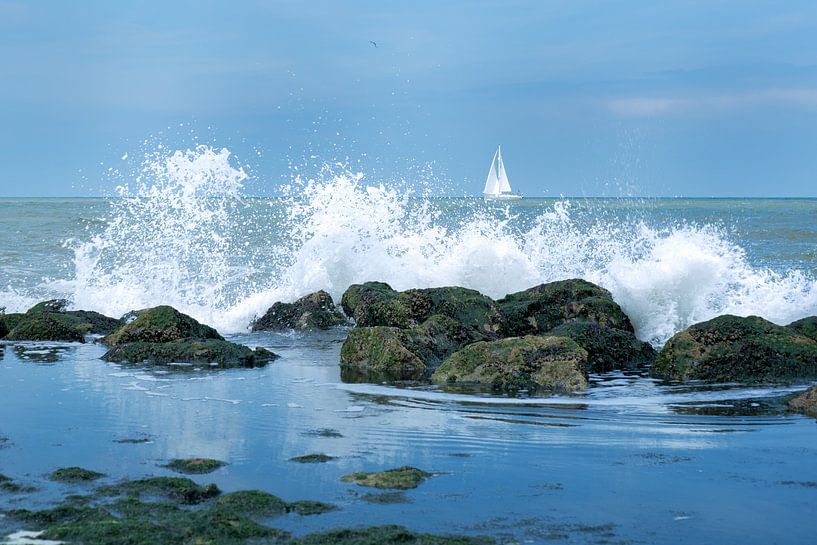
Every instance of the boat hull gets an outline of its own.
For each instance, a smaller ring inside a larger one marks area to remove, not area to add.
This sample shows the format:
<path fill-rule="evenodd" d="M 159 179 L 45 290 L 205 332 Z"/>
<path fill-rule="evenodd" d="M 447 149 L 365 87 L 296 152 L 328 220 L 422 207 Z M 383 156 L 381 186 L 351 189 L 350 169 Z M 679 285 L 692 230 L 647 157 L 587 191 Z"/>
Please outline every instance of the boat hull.
<path fill-rule="evenodd" d="M 499 200 L 503 201 L 508 200 L 517 200 L 522 199 L 522 196 L 517 194 L 497 194 L 499 195 L 484 194 L 483 196 L 484 200 Z"/>

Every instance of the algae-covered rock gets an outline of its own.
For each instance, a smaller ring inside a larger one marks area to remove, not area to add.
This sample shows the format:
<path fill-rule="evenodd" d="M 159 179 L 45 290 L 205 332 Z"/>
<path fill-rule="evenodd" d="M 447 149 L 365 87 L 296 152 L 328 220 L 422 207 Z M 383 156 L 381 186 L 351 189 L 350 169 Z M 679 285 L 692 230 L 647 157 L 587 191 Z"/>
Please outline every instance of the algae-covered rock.
<path fill-rule="evenodd" d="M 341 349 L 340 361 L 342 381 L 348 382 L 413 381 L 421 380 L 426 376 L 427 366 L 414 351 L 414 342 L 407 330 L 394 327 L 374 326 L 376 327 L 357 327 L 351 330 Z"/>
<path fill-rule="evenodd" d="M 222 495 L 217 498 L 214 505 L 218 508 L 232 511 L 243 514 L 246 516 L 269 518 L 282 515 L 288 512 L 288 503 L 276 496 L 259 490 L 243 490 Z"/>
<path fill-rule="evenodd" d="M 655 361 L 656 351 L 650 344 L 637 339 L 633 333 L 594 322 L 578 321 L 569 321 L 548 332 L 546 335 L 567 337 L 573 340 L 588 353 L 588 372 L 598 373 L 621 369 L 634 369 L 650 365 Z"/>
<path fill-rule="evenodd" d="M 410 466 L 401 467 L 380 472 L 358 472 L 346 475 L 342 477 L 342 481 L 358 484 L 358 485 L 383 489 L 395 489 L 402 490 L 416 488 L 420 484 L 433 475 L 432 474 Z"/>
<path fill-rule="evenodd" d="M 496 302 L 504 318 L 502 336 L 519 336 L 535 334 L 544 334 L 564 323 L 574 320 L 598 323 L 613 328 L 633 333 L 634 329 L 629 319 L 606 289 L 581 279 L 571 279 L 539 285 L 520 292 L 510 294 Z"/>
<path fill-rule="evenodd" d="M 817 386 L 813 386 L 807 390 L 795 396 L 788 400 L 788 406 L 795 411 L 801 412 L 810 416 L 817 417 Z"/>
<path fill-rule="evenodd" d="M 440 384 L 489 387 L 495 390 L 514 392 L 520 390 L 544 390 L 562 392 L 573 392 L 587 387 L 586 369 L 588 353 L 570 338 L 549 336 L 523 336 L 487 342 L 483 341 L 471 344 L 451 356 L 436 370 L 432 377 L 433 382 Z"/>
<path fill-rule="evenodd" d="M 403 292 L 395 292 L 388 284 L 377 282 L 368 282 L 363 284 L 352 285 L 343 295 L 342 306 L 347 315 L 352 316 L 358 326 L 365 327 L 378 326 L 408 328 L 422 323 L 434 315 L 446 316 L 475 331 L 485 335 L 495 336 L 498 332 L 503 318 L 494 301 L 474 290 L 458 287 L 447 287 L 407 290 Z"/>
<path fill-rule="evenodd" d="M 436 535 L 416 533 L 412 532 L 401 526 L 390 525 L 365 528 L 340 529 L 314 534 L 307 535 L 294 541 L 292 545 L 490 545 L 495 543 L 494 539 L 477 537 Z"/>
<path fill-rule="evenodd" d="M 178 473 L 189 474 L 205 474 L 210 473 L 226 465 L 226 462 L 218 460 L 206 458 L 189 458 L 185 459 L 174 459 L 163 467 L 170 469 Z"/>
<path fill-rule="evenodd" d="M 294 457 L 289 460 L 291 461 L 301 463 L 325 463 L 331 461 L 336 458 L 323 453 L 316 453 L 314 454 L 310 454 L 299 456 Z"/>
<path fill-rule="evenodd" d="M 225 340 L 214 328 L 200 323 L 191 317 L 169 306 L 163 305 L 135 312 L 135 319 L 123 325 L 102 340 L 110 346 L 136 342 L 155 343 L 163 343 L 192 338 L 203 339 Z"/>
<path fill-rule="evenodd" d="M 121 325 L 120 321 L 92 311 L 67 311 L 68 301 L 64 300 L 51 300 L 39 303 L 30 309 L 24 314 L 6 315 L 3 320 L 6 324 L 8 331 L 4 337 L 9 340 L 28 341 L 56 341 L 83 342 L 86 334 L 107 334 Z"/>
<path fill-rule="evenodd" d="M 196 504 L 219 495 L 221 490 L 214 484 L 200 486 L 189 478 L 175 477 L 151 477 L 143 479 L 122 482 L 112 485 L 104 486 L 97 489 L 97 493 L 102 496 L 128 496 L 137 498 L 142 496 L 163 497 L 185 504 Z"/>
<path fill-rule="evenodd" d="M 350 332 L 341 349 L 341 378 L 346 382 L 417 381 L 427 381 L 435 369 L 448 357 L 462 347 L 478 340 L 484 340 L 486 336 L 447 316 L 435 314 L 420 324 L 406 329 L 379 326 L 371 327 L 356 327 Z"/>
<path fill-rule="evenodd" d="M 103 355 L 102 359 L 108 362 L 158 365 L 177 364 L 199 364 L 222 368 L 245 367 L 261 367 L 276 359 L 277 355 L 263 348 L 259 347 L 254 350 L 228 341 L 215 339 L 195 339 L 178 340 L 170 342 L 134 342 L 116 345 Z"/>
<path fill-rule="evenodd" d="M 8 327 L 5 314 L 2 312 L 0 312 L 0 339 L 4 338 L 9 332 L 10 331 Z"/>
<path fill-rule="evenodd" d="M 793 322 L 786 327 L 794 332 L 809 338 L 817 342 L 817 316 L 810 316 Z"/>
<path fill-rule="evenodd" d="M 0 492 L 14 493 L 30 491 L 32 489 L 19 484 L 9 477 L 0 473 Z"/>
<path fill-rule="evenodd" d="M 817 342 L 807 337 L 797 333 L 795 329 L 779 326 L 757 316 L 743 317 L 725 315 L 689 327 L 673 336 L 659 353 L 652 373 L 661 378 L 676 380 L 700 380 L 708 382 L 771 382 L 817 378 Z"/>
<path fill-rule="evenodd" d="M 337 310 L 331 296 L 326 292 L 322 290 L 303 297 L 292 303 L 275 302 L 263 316 L 252 324 L 252 331 L 296 329 L 301 330 L 326 329 L 335 326 L 347 324 L 347 320 L 343 314 Z"/>
<path fill-rule="evenodd" d="M 65 468 L 60 468 L 51 473 L 49 478 L 54 481 L 71 483 L 88 482 L 96 480 L 104 476 L 105 474 L 79 467 L 67 467 Z"/>
<path fill-rule="evenodd" d="M 287 507 L 288 512 L 295 513 L 302 516 L 319 515 L 338 509 L 335 505 L 312 500 L 299 500 L 288 504 Z"/>

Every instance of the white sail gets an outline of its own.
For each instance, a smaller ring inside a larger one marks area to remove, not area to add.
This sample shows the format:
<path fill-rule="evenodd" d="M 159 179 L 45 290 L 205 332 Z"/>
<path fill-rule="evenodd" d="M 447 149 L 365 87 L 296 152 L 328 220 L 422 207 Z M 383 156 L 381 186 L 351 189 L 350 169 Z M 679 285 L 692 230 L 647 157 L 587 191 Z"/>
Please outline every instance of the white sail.
<path fill-rule="evenodd" d="M 495 154 L 488 174 L 483 193 L 486 195 L 496 195 L 501 191 L 499 186 L 500 182 L 497 173 L 497 160 L 499 149 Z"/>
<path fill-rule="evenodd" d="M 498 179 L 499 193 L 510 193 L 512 190 L 510 186 L 509 182 L 502 158 L 501 154 L 501 150 L 499 147 L 497 151 L 498 163 Z"/>

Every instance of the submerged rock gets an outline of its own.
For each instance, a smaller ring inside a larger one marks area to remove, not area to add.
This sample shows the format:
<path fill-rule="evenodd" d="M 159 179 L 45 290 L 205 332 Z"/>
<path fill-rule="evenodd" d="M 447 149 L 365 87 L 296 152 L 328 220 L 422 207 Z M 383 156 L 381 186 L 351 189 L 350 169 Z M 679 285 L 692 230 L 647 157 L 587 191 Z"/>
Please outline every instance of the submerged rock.
<path fill-rule="evenodd" d="M 222 368 L 245 367 L 261 367 L 276 359 L 277 355 L 263 348 L 259 347 L 253 350 L 245 346 L 223 340 L 211 339 L 183 339 L 165 343 L 135 342 L 114 346 L 102 356 L 103 360 L 116 363 L 148 364 L 155 365 L 182 364 L 198 364 Z"/>
<path fill-rule="evenodd" d="M 606 289 L 581 279 L 571 279 L 539 285 L 520 292 L 510 294 L 497 302 L 504 319 L 502 335 L 508 337 L 544 334 L 564 323 L 576 320 L 597 323 L 612 328 L 632 333 L 634 329 L 629 319 Z"/>
<path fill-rule="evenodd" d="M 105 476 L 103 473 L 85 469 L 80 467 L 68 467 L 64 468 L 60 468 L 51 473 L 49 477 L 53 481 L 73 483 L 88 482 L 96 480 Z"/>
<path fill-rule="evenodd" d="M 513 392 L 520 390 L 544 390 L 560 392 L 573 392 L 587 387 L 586 369 L 588 353 L 571 339 L 564 337 L 546 336 L 525 336 L 471 344 L 451 356 L 436 370 L 432 377 L 433 382 L 440 384 L 486 387 L 496 390 Z"/>
<path fill-rule="evenodd" d="M 401 292 L 394 291 L 388 284 L 378 282 L 352 285 L 344 294 L 341 303 L 346 314 L 354 318 L 357 326 L 364 327 L 378 326 L 407 328 L 421 324 L 434 315 L 446 316 L 481 335 L 496 336 L 500 328 L 502 317 L 496 302 L 474 290 L 458 287 L 447 287 L 420 289 L 412 289 Z"/>
<path fill-rule="evenodd" d="M 112 348 L 101 357 L 108 362 L 162 365 L 178 363 L 185 364 L 206 364 L 222 368 L 263 366 L 277 358 L 275 354 L 263 348 L 253 349 L 227 341 L 214 329 L 201 323 L 169 306 L 161 306 L 136 312 L 134 319 L 102 340 Z"/>
<path fill-rule="evenodd" d="M 656 357 L 656 351 L 650 344 L 637 339 L 633 333 L 594 322 L 580 321 L 571 321 L 558 326 L 547 333 L 551 336 L 567 337 L 573 340 L 588 353 L 588 362 L 587 371 L 598 373 L 621 369 L 636 369 L 653 364 Z"/>
<path fill-rule="evenodd" d="M 326 329 L 335 326 L 348 324 L 346 317 L 337 310 L 331 296 L 326 292 L 322 290 L 303 297 L 292 303 L 275 302 L 263 316 L 252 324 L 252 331 L 296 329 L 301 330 Z"/>
<path fill-rule="evenodd" d="M 92 311 L 67 311 L 68 301 L 64 300 L 51 300 L 39 303 L 23 314 L 5 315 L 2 320 L 6 323 L 7 332 L 5 338 L 9 340 L 28 341 L 53 341 L 84 342 L 85 335 L 92 334 L 104 335 L 109 333 L 121 325 L 120 321 Z"/>
<path fill-rule="evenodd" d="M 294 457 L 289 460 L 291 461 L 301 463 L 325 463 L 330 461 L 335 460 L 335 457 L 322 453 L 318 453 L 314 454 L 310 454 L 299 456 Z"/>
<path fill-rule="evenodd" d="M 340 529 L 314 534 L 307 535 L 294 541 L 292 545 L 488 545 L 496 543 L 493 539 L 488 538 L 423 534 L 412 532 L 403 527 L 394 525 L 364 528 Z"/>
<path fill-rule="evenodd" d="M 379 472 L 359 472 L 346 475 L 342 477 L 342 481 L 354 483 L 363 486 L 385 489 L 394 489 L 403 490 L 415 488 L 434 474 L 429 473 L 413 467 L 404 466 L 402 467 Z"/>
<path fill-rule="evenodd" d="M 163 497 L 184 504 L 197 504 L 220 495 L 221 491 L 215 484 L 200 486 L 189 478 L 175 477 L 151 477 L 149 478 L 121 482 L 113 485 L 104 486 L 97 489 L 97 494 L 103 496 L 121 496 L 140 497 L 144 496 Z"/>
<path fill-rule="evenodd" d="M 801 412 L 810 416 L 817 417 L 817 386 L 813 386 L 807 390 L 795 396 L 788 400 L 788 406 L 795 411 Z"/>
<path fill-rule="evenodd" d="M 186 474 L 205 474 L 210 473 L 226 465 L 226 462 L 218 460 L 206 458 L 189 458 L 187 459 L 174 459 L 164 467 L 176 472 Z"/>
<path fill-rule="evenodd" d="M 743 317 L 725 315 L 689 327 L 673 336 L 659 353 L 652 373 L 661 378 L 676 380 L 700 380 L 714 383 L 735 381 L 756 382 L 767 382 L 817 378 L 817 342 L 797 332 L 795 328 L 779 326 L 757 316 Z"/>

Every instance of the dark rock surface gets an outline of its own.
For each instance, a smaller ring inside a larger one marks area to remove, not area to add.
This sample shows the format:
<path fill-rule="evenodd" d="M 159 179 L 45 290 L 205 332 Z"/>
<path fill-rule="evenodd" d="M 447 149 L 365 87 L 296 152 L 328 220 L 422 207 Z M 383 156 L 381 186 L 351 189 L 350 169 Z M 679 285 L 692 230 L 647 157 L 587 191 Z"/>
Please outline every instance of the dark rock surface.
<path fill-rule="evenodd" d="M 263 316 L 252 324 L 252 331 L 297 329 L 302 330 L 325 329 L 335 326 L 348 324 L 345 316 L 337 310 L 331 296 L 326 292 L 322 290 L 303 297 L 292 303 L 275 302 Z"/>
<path fill-rule="evenodd" d="M 817 386 L 814 386 L 801 393 L 796 395 L 788 400 L 788 406 L 794 410 L 813 417 L 817 417 Z"/>
<path fill-rule="evenodd" d="M 109 333 L 121 325 L 120 321 L 92 311 L 67 311 L 68 301 L 64 300 L 51 300 L 39 303 L 23 314 L 15 314 L 5 315 L 2 320 L 8 330 L 5 336 L 6 340 L 31 341 L 55 341 L 84 342 L 85 335 L 92 334 L 104 335 Z"/>

